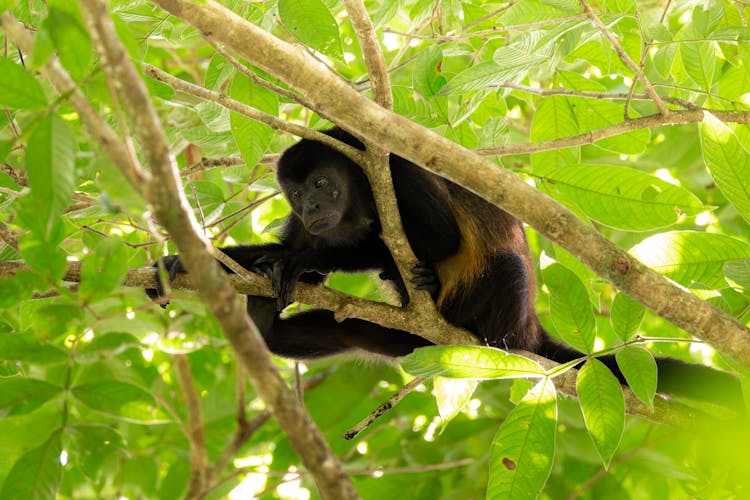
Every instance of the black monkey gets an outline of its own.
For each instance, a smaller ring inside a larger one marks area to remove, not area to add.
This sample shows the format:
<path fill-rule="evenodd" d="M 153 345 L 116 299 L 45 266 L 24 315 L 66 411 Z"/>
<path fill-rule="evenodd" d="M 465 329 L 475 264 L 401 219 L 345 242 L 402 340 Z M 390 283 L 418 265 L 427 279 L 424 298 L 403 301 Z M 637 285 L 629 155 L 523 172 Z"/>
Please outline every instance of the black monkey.
<path fill-rule="evenodd" d="M 359 166 L 340 153 L 319 142 L 304 139 L 285 151 L 278 164 L 277 179 L 292 208 L 278 243 L 274 244 L 221 248 L 227 254 L 244 267 L 271 278 L 277 299 L 248 296 L 248 309 L 272 352 L 290 358 L 313 358 L 358 349 L 390 357 L 401 356 L 430 343 L 420 337 L 353 318 L 337 322 L 330 311 L 312 310 L 281 319 L 278 313 L 289 303 L 296 282 L 319 283 L 332 271 L 379 270 L 381 279 L 393 281 L 404 302 L 409 299 L 391 254 L 379 236 L 381 227 L 368 181 Z M 393 181 L 405 233 L 420 263 L 412 270 L 416 286 L 431 293 L 445 319 L 473 333 L 486 345 L 534 352 L 559 362 L 567 362 L 583 355 L 554 341 L 541 326 L 535 311 L 536 283 L 530 253 L 521 221 L 458 185 L 429 172 L 394 154 L 389 157 Z M 739 384 L 732 375 L 670 359 L 659 359 L 660 389 L 703 399 L 706 385 L 721 402 L 740 396 Z M 363 143 L 338 127 L 324 133 L 362 151 Z M 183 269 L 177 256 L 164 259 L 171 278 Z M 613 356 L 601 358 L 624 383 Z M 159 295 L 155 289 L 148 292 L 152 298 Z"/>

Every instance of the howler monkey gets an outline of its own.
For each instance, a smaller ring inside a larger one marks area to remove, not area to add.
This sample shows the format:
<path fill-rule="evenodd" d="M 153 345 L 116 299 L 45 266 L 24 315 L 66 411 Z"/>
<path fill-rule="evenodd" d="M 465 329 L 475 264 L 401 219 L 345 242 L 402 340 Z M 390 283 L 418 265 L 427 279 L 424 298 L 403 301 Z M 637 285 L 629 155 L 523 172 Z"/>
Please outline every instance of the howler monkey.
<path fill-rule="evenodd" d="M 409 298 L 391 254 L 379 236 L 381 228 L 370 186 L 360 167 L 345 156 L 320 142 L 304 139 L 284 151 L 277 168 L 277 179 L 292 209 L 277 244 L 227 247 L 221 250 L 246 268 L 271 278 L 277 299 L 248 296 L 248 309 L 273 353 L 292 358 L 319 357 L 359 349 L 393 358 L 430 343 L 420 337 L 354 318 L 337 322 L 331 311 L 311 310 L 282 319 L 278 313 L 289 303 L 296 282 L 319 283 L 332 271 L 379 270 L 381 279 L 393 281 L 404 302 Z M 524 349 L 564 363 L 582 355 L 553 341 L 541 326 L 535 311 L 536 282 L 524 229 L 519 220 L 457 184 L 433 174 L 396 155 L 389 156 L 395 193 L 406 236 L 420 263 L 412 270 L 415 286 L 431 293 L 445 319 L 475 334 L 485 345 L 508 349 Z M 695 392 L 699 385 L 737 385 L 731 375 L 669 359 L 660 359 L 660 389 L 685 393 L 680 387 L 688 383 Z M 338 127 L 324 133 L 362 151 L 363 143 Z M 183 269 L 176 255 L 164 259 L 171 278 Z M 603 361 L 624 381 L 612 357 Z M 148 291 L 152 298 L 159 294 L 154 290 Z"/>

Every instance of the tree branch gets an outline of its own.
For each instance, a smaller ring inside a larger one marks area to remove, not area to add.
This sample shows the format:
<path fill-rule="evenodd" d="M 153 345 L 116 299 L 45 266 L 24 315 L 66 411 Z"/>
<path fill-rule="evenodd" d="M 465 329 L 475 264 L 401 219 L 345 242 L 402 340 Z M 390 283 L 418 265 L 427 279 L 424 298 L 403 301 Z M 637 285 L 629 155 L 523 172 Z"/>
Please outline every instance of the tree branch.
<path fill-rule="evenodd" d="M 103 68 L 122 98 L 145 157 L 154 174 L 154 179 L 143 185 L 136 185 L 151 204 L 157 217 L 170 234 L 187 269 L 194 271 L 200 296 L 217 319 L 248 371 L 252 382 L 314 478 L 323 498 L 358 498 L 357 492 L 320 433 L 279 374 L 257 328 L 252 322 L 218 264 L 212 257 L 209 243 L 200 237 L 197 224 L 180 185 L 177 170 L 171 162 L 166 138 L 145 86 L 117 37 L 105 4 L 99 0 L 82 0 L 82 12 L 95 49 L 101 58 Z M 129 165 L 118 165 L 125 169 Z"/>
<path fill-rule="evenodd" d="M 206 485 L 208 473 L 208 460 L 206 452 L 206 442 L 201 407 L 201 400 L 195 385 L 188 360 L 186 354 L 177 354 L 172 357 L 176 373 L 181 387 L 188 420 L 187 428 L 191 454 L 191 473 L 186 495 L 187 499 L 196 499 L 201 498 Z"/>
<path fill-rule="evenodd" d="M 668 116 L 670 112 L 659 95 L 655 90 L 653 86 L 646 76 L 642 69 L 627 53 L 611 31 L 607 27 L 599 18 L 593 10 L 587 0 L 579 0 L 584 9 L 586 15 L 592 22 L 599 29 L 615 50 L 621 60 L 633 71 L 637 78 L 643 84 L 646 91 L 651 97 L 662 116 Z"/>
<path fill-rule="evenodd" d="M 396 115 L 369 101 L 352 89 L 321 71 L 319 66 L 287 44 L 214 2 L 192 3 L 181 0 L 152 0 L 157 4 L 234 50 L 253 63 L 298 90 L 344 127 L 400 155 L 469 189 L 528 223 L 538 231 L 570 252 L 599 275 L 674 324 L 707 341 L 715 348 L 743 366 L 750 367 L 750 330 L 738 321 L 695 296 L 675 286 L 664 277 L 649 269 L 580 220 L 571 212 L 506 171 L 498 168 L 492 163 L 403 117 Z"/>

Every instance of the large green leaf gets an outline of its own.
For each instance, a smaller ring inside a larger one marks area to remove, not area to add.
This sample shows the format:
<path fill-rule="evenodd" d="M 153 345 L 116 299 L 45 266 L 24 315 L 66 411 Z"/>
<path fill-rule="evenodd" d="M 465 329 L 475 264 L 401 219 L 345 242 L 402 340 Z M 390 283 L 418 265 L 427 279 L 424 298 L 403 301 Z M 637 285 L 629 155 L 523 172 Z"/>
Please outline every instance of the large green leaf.
<path fill-rule="evenodd" d="M 53 500 L 57 497 L 57 493 L 62 477 L 62 470 L 61 457 L 62 451 L 61 432 L 57 431 L 49 439 L 36 448 L 25 453 L 15 464 L 6 478 L 0 493 L 0 498 L 8 500 Z"/>
<path fill-rule="evenodd" d="M 53 43 L 63 65 L 75 80 L 83 78 L 92 66 L 93 58 L 93 51 L 90 39 L 79 18 L 80 13 L 76 12 L 77 8 L 75 3 L 71 2 L 63 4 L 70 12 L 54 7 L 50 8 L 48 15 L 42 26 L 43 31 Z"/>
<path fill-rule="evenodd" d="M 610 370 L 601 362 L 595 359 L 589 359 L 579 371 L 576 384 L 577 393 L 587 429 L 605 466 L 608 467 L 611 460 L 620 443 L 624 430 L 625 418 L 625 404 L 621 386 Z"/>
<path fill-rule="evenodd" d="M 730 284 L 730 286 L 741 293 L 750 294 L 750 259 L 745 259 L 741 260 L 729 261 L 724 264 L 723 269 L 726 281 Z"/>
<path fill-rule="evenodd" d="M 94 298 L 104 298 L 111 294 L 121 283 L 128 271 L 128 252 L 124 244 L 118 238 L 103 238 L 92 248 L 92 252 L 85 256 L 81 271 L 81 279 L 79 289 L 79 294 L 85 301 Z"/>
<path fill-rule="evenodd" d="M 540 494 L 550 474 L 555 453 L 555 439 L 557 427 L 557 409 L 556 392 L 552 380 L 544 378 L 537 383 L 526 395 L 516 408 L 509 413 L 494 438 L 490 452 L 490 471 L 486 499 L 491 500 L 525 498 L 535 498 Z"/>
<path fill-rule="evenodd" d="M 268 126 L 236 113 L 230 113 L 231 130 L 243 158 L 248 166 L 255 166 L 263 156 L 273 136 L 273 130 Z M 236 74 L 230 88 L 230 94 L 232 98 L 265 112 L 274 115 L 278 115 L 278 97 L 273 93 L 252 83 L 249 78 L 241 74 Z"/>
<path fill-rule="evenodd" d="M 338 26 L 335 19 L 324 3 L 320 0 L 280 0 L 278 6 L 280 19 L 288 30 L 300 41 L 306 45 L 338 61 L 344 61 L 342 45 Z"/>
<path fill-rule="evenodd" d="M 62 388 L 41 380 L 29 378 L 12 377 L 10 378 L 0 379 L 0 418 L 12 415 L 16 415 L 29 413 L 35 410 L 62 392 Z"/>
<path fill-rule="evenodd" d="M 69 355 L 67 351 L 55 345 L 40 342 L 33 335 L 16 333 L 0 334 L 0 359 L 12 361 L 20 361 L 28 363 L 44 365 L 66 363 L 69 359 Z"/>
<path fill-rule="evenodd" d="M 157 406 L 153 397 L 144 390 L 130 383 L 115 381 L 104 381 L 74 386 L 71 391 L 74 396 L 85 405 L 96 410 L 111 414 L 125 420 L 146 424 L 157 424 L 169 421 L 168 416 Z"/>
<path fill-rule="evenodd" d="M 713 42 L 707 41 L 690 41 L 679 45 L 679 49 L 684 67 L 688 74 L 695 82 L 700 87 L 705 90 L 710 90 L 713 82 L 716 63 L 716 49 Z"/>
<path fill-rule="evenodd" d="M 586 288 L 576 274 L 560 264 L 555 263 L 543 269 L 544 281 L 549 290 L 549 296 L 551 317 L 556 330 L 565 341 L 577 349 L 585 353 L 593 352 L 596 337 L 595 318 Z"/>
<path fill-rule="evenodd" d="M 581 134 L 594 130 L 621 123 L 623 118 L 624 110 L 622 105 L 611 101 L 607 101 L 573 97 L 566 97 L 575 113 L 577 123 Z M 612 151 L 627 154 L 638 154 L 643 152 L 650 140 L 650 129 L 639 129 L 633 131 L 606 138 L 596 141 L 596 145 Z M 634 117 L 639 116 L 635 113 Z"/>
<path fill-rule="evenodd" d="M 655 235 L 644 240 L 630 249 L 630 253 L 652 269 L 685 286 L 692 287 L 706 286 L 710 288 L 726 288 L 723 272 L 723 266 L 726 261 L 750 257 L 750 245 L 743 241 L 721 234 L 695 232 L 691 231 L 675 231 Z"/>
<path fill-rule="evenodd" d="M 700 128 L 701 143 L 705 162 L 716 184 L 729 201 L 746 221 L 750 224 L 750 153 L 743 147 L 735 133 L 726 125 L 711 115 L 707 114 Z"/>
<path fill-rule="evenodd" d="M 414 350 L 412 354 L 399 358 L 402 368 L 409 373 L 416 376 L 430 376 L 437 375 L 454 378 L 485 379 L 500 379 L 526 377 L 541 377 L 546 373 L 543 367 L 529 359 L 494 348 L 473 346 L 430 346 Z"/>
<path fill-rule="evenodd" d="M 75 185 L 75 157 L 76 145 L 73 133 L 68 124 L 56 115 L 50 115 L 37 124 L 29 138 L 26 154 L 27 173 L 36 215 L 44 232 L 43 239 L 47 241 L 61 215 L 70 203 Z"/>
<path fill-rule="evenodd" d="M 3 76 L 0 79 L 0 104 L 11 108 L 20 109 L 44 109 L 47 105 L 47 100 L 42 87 L 36 79 L 21 66 L 6 58 L 0 58 L 0 72 Z"/>
<path fill-rule="evenodd" d="M 643 402 L 652 410 L 654 409 L 653 402 L 657 386 L 657 365 L 652 355 L 648 350 L 641 346 L 633 345 L 625 348 L 617 352 L 616 359 L 618 365 L 628 383 L 628 385 L 638 398 Z"/>
<path fill-rule="evenodd" d="M 676 222 L 680 214 L 694 215 L 705 210 L 704 206 L 696 196 L 684 189 L 647 174 L 624 167 L 612 166 L 578 165 L 563 168 L 547 173 L 543 181 L 551 183 L 550 190 L 558 192 L 574 202 L 589 217 L 607 226 L 627 230 L 649 230 L 667 226 Z"/>
<path fill-rule="evenodd" d="M 531 142 L 538 142 L 558 139 L 578 135 L 579 131 L 578 124 L 573 110 L 568 99 L 563 96 L 552 96 L 542 101 L 532 118 L 530 136 Z M 575 147 L 543 152 L 532 155 L 532 166 L 535 174 L 544 175 L 557 167 L 578 163 L 580 159 L 580 147 Z"/>

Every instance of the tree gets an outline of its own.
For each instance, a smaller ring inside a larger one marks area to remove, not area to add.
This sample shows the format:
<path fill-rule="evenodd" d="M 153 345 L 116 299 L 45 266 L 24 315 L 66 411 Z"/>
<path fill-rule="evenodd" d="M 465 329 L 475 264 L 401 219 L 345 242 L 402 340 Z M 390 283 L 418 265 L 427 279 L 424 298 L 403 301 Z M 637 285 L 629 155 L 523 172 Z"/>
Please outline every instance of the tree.
<path fill-rule="evenodd" d="M 750 486 L 742 468 L 749 440 L 742 420 L 727 409 L 654 397 L 654 353 L 709 364 L 744 376 L 750 364 L 750 232 L 750 143 L 747 125 L 748 7 L 728 1 L 692 4 L 619 1 L 430 2 L 297 1 L 204 3 L 170 0 L 126 2 L 0 1 L 0 24 L 7 48 L 1 60 L 0 177 L 0 415 L 2 498 L 102 497 L 199 498 L 264 491 L 268 496 L 318 495 L 327 498 L 451 497 L 618 496 L 741 496 Z M 295 136 L 316 138 L 329 120 L 359 134 L 370 146 L 363 162 L 377 198 L 386 241 L 403 270 L 414 260 L 400 230 L 384 159 L 391 150 L 476 192 L 527 222 L 532 249 L 541 258 L 538 308 L 546 328 L 593 357 L 615 351 L 632 389 L 623 391 L 600 362 L 589 358 L 579 372 L 528 355 L 470 346 L 471 337 L 440 322 L 429 299 L 419 292 L 405 309 L 364 299 L 389 300 L 370 276 L 332 276 L 328 286 L 361 297 L 300 285 L 298 301 L 412 331 L 441 345 L 401 359 L 403 371 L 330 359 L 301 365 L 271 358 L 234 291 L 271 294 L 266 281 L 247 272 L 227 278 L 216 263 L 210 244 L 265 241 L 286 209 L 272 178 L 273 162 Z M 191 275 L 175 280 L 172 306 L 164 313 L 141 293 L 155 278 L 147 266 L 165 253 L 180 253 Z M 343 434 L 407 382 L 399 407 L 342 438 Z"/>

